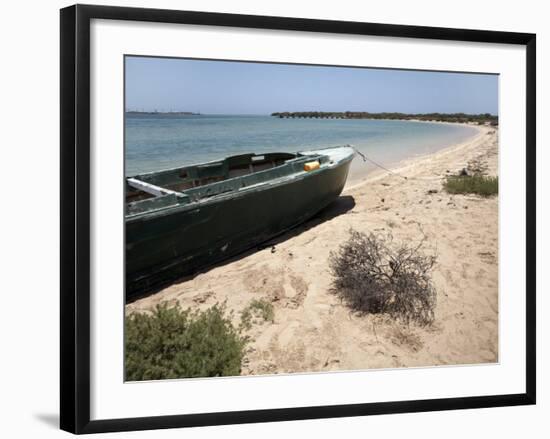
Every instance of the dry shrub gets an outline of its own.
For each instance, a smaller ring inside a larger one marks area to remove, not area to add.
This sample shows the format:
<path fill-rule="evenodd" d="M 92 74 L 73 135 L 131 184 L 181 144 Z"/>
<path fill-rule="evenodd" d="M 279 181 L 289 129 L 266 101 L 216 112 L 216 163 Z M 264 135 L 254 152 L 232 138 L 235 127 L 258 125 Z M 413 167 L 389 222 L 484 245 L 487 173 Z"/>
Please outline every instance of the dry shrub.
<path fill-rule="evenodd" d="M 436 260 L 436 255 L 426 255 L 421 251 L 425 241 L 425 237 L 415 247 L 402 243 L 394 246 L 392 234 L 385 235 L 365 234 L 352 229 L 348 240 L 335 252 L 330 253 L 330 266 L 334 279 L 333 284 L 335 292 L 354 310 L 363 313 L 383 313 L 406 324 L 413 322 L 423 326 L 433 322 L 436 299 L 436 292 L 431 279 L 431 272 Z"/>

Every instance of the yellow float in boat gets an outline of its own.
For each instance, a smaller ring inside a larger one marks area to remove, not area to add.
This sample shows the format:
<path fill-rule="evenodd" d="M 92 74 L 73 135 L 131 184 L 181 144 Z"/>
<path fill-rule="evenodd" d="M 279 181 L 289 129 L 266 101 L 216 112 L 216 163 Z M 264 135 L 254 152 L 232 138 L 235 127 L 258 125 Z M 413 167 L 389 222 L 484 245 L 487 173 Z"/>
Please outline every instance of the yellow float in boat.
<path fill-rule="evenodd" d="M 314 161 L 310 162 L 306 162 L 304 165 L 304 171 L 309 172 L 320 168 L 320 162 L 318 161 Z"/>

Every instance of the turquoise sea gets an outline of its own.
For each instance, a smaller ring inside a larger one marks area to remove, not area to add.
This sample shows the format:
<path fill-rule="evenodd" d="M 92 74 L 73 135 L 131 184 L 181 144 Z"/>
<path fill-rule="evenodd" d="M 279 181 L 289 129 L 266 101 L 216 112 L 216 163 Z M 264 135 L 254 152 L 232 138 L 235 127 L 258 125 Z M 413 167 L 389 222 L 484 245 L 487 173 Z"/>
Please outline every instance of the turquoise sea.
<path fill-rule="evenodd" d="M 386 166 L 390 166 L 401 160 L 436 151 L 467 139 L 477 133 L 474 127 L 448 124 L 385 120 L 293 119 L 281 119 L 269 116 L 225 115 L 127 114 L 125 121 L 125 173 L 130 175 L 219 159 L 231 155 L 249 152 L 262 153 L 276 151 L 292 152 L 338 145 L 351 144 L 371 159 Z M 353 163 L 350 180 L 356 179 L 373 170 L 373 166 L 357 157 Z"/>

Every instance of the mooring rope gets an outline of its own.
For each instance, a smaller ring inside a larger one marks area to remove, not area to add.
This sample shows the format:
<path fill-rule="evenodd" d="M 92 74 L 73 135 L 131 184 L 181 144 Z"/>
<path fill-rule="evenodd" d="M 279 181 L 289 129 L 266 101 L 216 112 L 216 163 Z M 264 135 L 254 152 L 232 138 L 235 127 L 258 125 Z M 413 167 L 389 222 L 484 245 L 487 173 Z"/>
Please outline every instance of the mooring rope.
<path fill-rule="evenodd" d="M 352 145 L 347 145 L 350 147 L 359 155 L 361 156 L 364 162 L 369 162 L 382 169 L 393 175 L 395 175 L 402 178 L 406 180 L 409 178 L 405 176 L 404 176 L 389 169 L 369 158 L 364 154 Z"/>

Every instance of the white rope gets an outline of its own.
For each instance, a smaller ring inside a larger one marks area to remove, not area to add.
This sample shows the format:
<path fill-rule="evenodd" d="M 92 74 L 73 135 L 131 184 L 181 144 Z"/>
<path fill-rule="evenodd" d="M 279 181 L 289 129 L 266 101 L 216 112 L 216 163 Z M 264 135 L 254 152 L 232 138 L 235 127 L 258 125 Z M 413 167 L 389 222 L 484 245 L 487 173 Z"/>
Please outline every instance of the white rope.
<path fill-rule="evenodd" d="M 369 158 L 364 154 L 361 152 L 356 148 L 350 145 L 347 146 L 349 146 L 359 155 L 361 156 L 364 162 L 368 161 L 378 167 L 384 170 L 393 175 L 395 175 L 402 178 L 406 180 L 409 178 L 393 171 L 387 168 L 373 160 Z"/>

